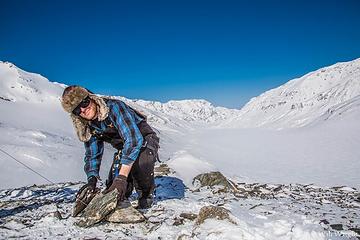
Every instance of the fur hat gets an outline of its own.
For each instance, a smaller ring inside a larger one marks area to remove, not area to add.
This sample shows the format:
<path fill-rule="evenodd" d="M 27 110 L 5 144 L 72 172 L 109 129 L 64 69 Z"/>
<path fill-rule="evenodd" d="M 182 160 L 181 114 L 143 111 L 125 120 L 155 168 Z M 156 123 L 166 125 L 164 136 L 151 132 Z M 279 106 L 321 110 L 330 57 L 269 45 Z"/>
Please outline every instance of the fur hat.
<path fill-rule="evenodd" d="M 75 130 L 80 141 L 85 142 L 89 141 L 91 137 L 90 129 L 88 123 L 89 121 L 73 114 L 72 112 L 80 103 L 84 98 L 88 97 L 94 101 L 97 106 L 98 116 L 98 121 L 102 121 L 107 118 L 109 109 L 104 100 L 104 99 L 92 93 L 85 88 L 78 86 L 75 85 L 65 88 L 62 96 L 61 101 L 62 106 L 66 112 L 70 113 L 70 116 L 72 120 Z"/>
<path fill-rule="evenodd" d="M 79 86 L 73 85 L 74 86 L 69 86 L 66 88 L 65 88 L 62 96 L 61 101 L 62 106 L 66 112 L 71 113 L 85 98 L 89 96 L 89 91 L 84 88 Z"/>

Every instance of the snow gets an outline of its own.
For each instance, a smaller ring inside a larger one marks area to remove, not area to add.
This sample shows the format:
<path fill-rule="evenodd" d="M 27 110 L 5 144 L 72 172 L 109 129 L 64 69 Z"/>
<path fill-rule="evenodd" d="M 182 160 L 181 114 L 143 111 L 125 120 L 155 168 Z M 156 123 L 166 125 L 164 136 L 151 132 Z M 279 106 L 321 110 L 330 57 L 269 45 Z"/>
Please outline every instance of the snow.
<path fill-rule="evenodd" d="M 299 185 L 282 186 L 283 197 L 273 191 L 260 198 L 255 196 L 238 198 L 228 193 L 215 194 L 211 189 L 202 188 L 197 191 L 186 190 L 184 199 L 176 199 L 157 200 L 154 206 L 149 210 L 143 212 L 147 219 L 145 223 L 119 225 L 110 223 L 100 224 L 90 228 L 80 228 L 74 225 L 75 218 L 70 217 L 73 197 L 81 183 L 64 183 L 55 185 L 38 186 L 11 190 L 0 190 L 0 201 L 4 204 L 0 213 L 1 219 L 7 221 L 1 225 L 0 238 L 21 237 L 34 239 L 53 238 L 79 239 L 88 238 L 111 239 L 178 239 L 181 235 L 183 239 L 232 239 L 259 240 L 272 239 L 276 240 L 305 239 L 313 240 L 326 239 L 350 239 L 356 234 L 349 230 L 338 232 L 331 231 L 327 226 L 319 224 L 319 219 L 327 219 L 332 223 L 346 222 L 345 218 L 359 224 L 358 217 L 359 211 L 350 204 L 348 209 L 337 206 L 338 201 L 351 200 L 354 195 L 341 194 L 340 190 L 306 187 Z M 197 225 L 192 221 L 184 219 L 181 225 L 174 224 L 180 217 L 181 213 L 198 213 L 202 207 L 217 204 L 231 211 L 231 222 L 227 220 L 207 219 L 203 224 Z M 271 189 L 279 186 L 242 185 L 238 186 L 248 190 L 260 189 L 260 193 L 266 188 Z M 320 209 L 321 204 L 316 201 L 322 199 L 324 195 L 331 199 L 330 203 Z M 60 213 L 61 219 L 56 217 L 55 212 Z M 276 194 L 275 199 L 270 196 Z M 299 194 L 293 198 L 295 193 Z"/>
<path fill-rule="evenodd" d="M 167 161 L 168 166 L 173 169 L 176 169 L 176 176 L 183 180 L 183 181 L 187 186 L 191 186 L 193 178 L 202 173 L 216 171 L 216 167 L 213 165 L 207 162 L 194 157 L 183 150 L 184 151 L 179 151 L 174 153 L 174 155 L 171 160 Z"/>
<path fill-rule="evenodd" d="M 311 72 L 300 78 L 294 79 L 279 87 L 268 91 L 250 100 L 241 110 L 238 114 L 220 124 L 223 127 L 235 128 L 240 127 L 259 127 L 279 129 L 304 126 L 315 120 L 335 106 L 340 106 L 350 100 L 360 95 L 360 58 L 349 62 L 339 63 Z"/>
<path fill-rule="evenodd" d="M 309 239 L 351 239 L 353 232 L 342 231 L 342 237 L 318 222 L 325 216 L 334 223 L 348 224 L 347 219 L 353 219 L 353 225 L 359 226 L 359 203 L 355 200 L 360 186 L 360 152 L 358 148 L 360 127 L 360 58 L 350 62 L 337 64 L 310 73 L 254 98 L 241 110 L 216 107 L 204 100 L 189 100 L 161 102 L 128 99 L 121 96 L 115 97 L 144 112 L 161 139 L 160 157 L 174 172 L 171 176 L 181 179 L 186 186 L 185 197 L 181 199 L 171 199 L 160 201 L 146 214 L 152 222 L 147 225 L 118 227 L 112 224 L 102 225 L 89 229 L 79 229 L 73 225 L 74 219 L 69 217 L 74 195 L 80 185 L 70 184 L 51 185 L 43 187 L 24 187 L 48 182 L 0 152 L 0 190 L 0 205 L 8 208 L 0 212 L 0 238 L 16 237 L 47 238 L 98 238 L 149 239 L 177 239 L 180 235 L 185 239 Z M 62 110 L 59 99 L 65 85 L 51 82 L 41 75 L 26 72 L 7 62 L 0 62 L 0 148 L 54 182 L 84 181 L 86 177 L 83 171 L 83 147 L 76 137 L 68 115 Z M 196 193 L 192 180 L 197 174 L 218 170 L 243 189 L 260 189 L 267 196 L 276 195 L 277 199 L 271 198 L 252 197 L 244 199 L 228 195 L 217 195 L 205 188 Z M 229 209 L 237 224 L 211 219 L 197 227 L 190 220 L 179 226 L 172 225 L 181 212 L 198 213 L 201 207 L 215 204 Z M 106 145 L 100 176 L 105 179 L 112 159 L 113 149 Z M 16 207 L 11 208 L 12 204 L 24 204 L 25 200 L 39 207 L 21 211 Z M 65 220 L 59 220 L 50 215 L 58 209 L 67 216 Z M 335 196 L 337 201 L 323 196 Z M 286 190 L 273 191 L 281 186 Z M 54 203 L 45 203 L 50 198 Z"/>
<path fill-rule="evenodd" d="M 325 124 L 317 127 L 294 129 L 279 131 L 263 129 L 208 129 L 191 133 L 190 138 L 196 140 L 198 144 L 192 144 L 192 150 L 188 150 L 193 157 L 205 159 L 219 170 L 229 176 L 238 176 L 251 181 L 270 183 L 302 183 L 306 184 L 313 183 L 325 186 L 345 185 L 358 188 L 360 187 L 360 166 L 359 162 L 360 152 L 356 150 L 360 139 L 360 124 L 351 124 L 345 125 L 333 122 L 329 124 Z"/>

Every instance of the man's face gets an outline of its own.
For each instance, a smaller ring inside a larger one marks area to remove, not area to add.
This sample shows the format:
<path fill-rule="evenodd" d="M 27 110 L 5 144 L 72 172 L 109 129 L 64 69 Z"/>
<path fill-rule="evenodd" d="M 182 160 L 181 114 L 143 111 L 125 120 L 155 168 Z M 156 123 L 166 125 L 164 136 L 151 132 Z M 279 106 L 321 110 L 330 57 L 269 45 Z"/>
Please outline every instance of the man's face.
<path fill-rule="evenodd" d="M 80 107 L 81 111 L 80 116 L 81 117 L 87 120 L 94 120 L 97 116 L 97 106 L 95 102 L 91 99 L 90 102 L 90 104 L 85 108 Z"/>

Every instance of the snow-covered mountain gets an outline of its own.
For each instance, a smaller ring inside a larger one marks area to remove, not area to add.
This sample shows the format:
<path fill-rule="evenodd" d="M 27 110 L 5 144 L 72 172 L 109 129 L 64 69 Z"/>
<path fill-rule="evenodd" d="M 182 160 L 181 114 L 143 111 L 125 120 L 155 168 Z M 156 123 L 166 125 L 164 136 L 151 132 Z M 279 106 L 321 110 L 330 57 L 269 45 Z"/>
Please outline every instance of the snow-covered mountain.
<path fill-rule="evenodd" d="M 339 109 L 350 111 L 352 106 L 356 107 L 357 103 L 349 104 L 352 102 L 358 102 L 357 98 L 360 94 L 360 58 L 352 61 L 340 63 L 311 72 L 300 78 L 294 79 L 279 87 L 268 91 L 257 97 L 253 98 L 241 109 L 240 113 L 236 115 L 230 120 L 224 122 L 221 126 L 249 128 L 249 127 L 284 128 L 304 126 L 321 118 L 325 120 L 330 118 L 323 118 L 324 115 L 336 114 L 334 110 Z"/>
<path fill-rule="evenodd" d="M 180 119 L 190 122 L 201 122 L 212 123 L 221 121 L 227 119 L 232 116 L 238 113 L 240 111 L 236 109 L 229 109 L 222 107 L 215 107 L 209 102 L 205 100 L 188 100 L 170 101 L 166 103 L 155 102 L 151 102 L 142 100 L 135 100 L 135 104 L 136 103 L 146 108 L 158 112 L 165 113 Z"/>
<path fill-rule="evenodd" d="M 65 85 L 57 83 L 51 82 L 47 79 L 39 74 L 30 73 L 22 70 L 13 64 L 9 62 L 4 62 L 0 61 L 0 75 L 1 79 L 0 84 L 0 100 L 15 102 L 23 101 L 34 102 L 43 102 L 41 103 L 58 101 L 60 95 L 65 86 Z"/>
<path fill-rule="evenodd" d="M 156 124 L 159 128 L 169 126 L 174 128 L 179 127 L 190 128 L 188 123 L 197 124 L 205 123 L 209 124 L 218 122 L 229 118 L 238 112 L 239 110 L 213 106 L 210 102 L 201 99 L 172 101 L 165 103 L 155 101 L 133 100 L 122 97 L 114 97 L 122 100 L 134 107 L 141 110 L 147 115 L 150 122 Z M 41 75 L 27 72 L 17 67 L 12 63 L 0 61 L 0 100 L 12 102 L 26 102 L 35 103 L 52 104 L 57 103 L 54 107 L 58 108 L 58 103 L 62 92 L 66 85 L 58 83 L 51 82 Z"/>
<path fill-rule="evenodd" d="M 147 114 L 150 122 L 160 129 L 191 129 L 195 126 L 203 125 L 207 126 L 251 128 L 256 127 L 277 128 L 277 129 L 303 126 L 315 122 L 319 122 L 319 119 L 327 120 L 337 113 L 337 109 L 344 112 L 352 111 L 358 101 L 356 97 L 360 95 L 360 58 L 353 61 L 337 64 L 317 70 L 299 78 L 294 79 L 279 87 L 268 91 L 252 99 L 240 110 L 214 106 L 206 100 L 189 100 L 171 101 L 164 103 L 155 101 L 135 100 L 115 96 Z M 59 98 L 65 85 L 51 82 L 41 75 L 27 72 L 20 69 L 10 62 L 0 62 L 0 101 L 41 103 L 59 106 Z"/>
<path fill-rule="evenodd" d="M 224 120 L 229 119 L 241 111 L 236 109 L 229 109 L 222 107 L 215 107 L 210 102 L 201 99 L 170 101 L 163 103 L 156 101 L 134 100 L 123 97 L 113 97 L 120 99 L 136 109 L 140 110 L 146 114 L 149 122 L 151 123 L 159 129 L 175 130 L 178 129 L 192 129 L 196 127 L 216 125 Z"/>

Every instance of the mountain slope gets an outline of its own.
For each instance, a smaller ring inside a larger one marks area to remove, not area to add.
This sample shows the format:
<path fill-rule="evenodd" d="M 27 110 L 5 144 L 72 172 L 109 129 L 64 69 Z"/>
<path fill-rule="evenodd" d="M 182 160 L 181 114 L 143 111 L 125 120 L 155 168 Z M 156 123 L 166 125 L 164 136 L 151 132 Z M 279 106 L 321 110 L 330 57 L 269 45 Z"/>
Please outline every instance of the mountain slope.
<path fill-rule="evenodd" d="M 221 125 L 223 127 L 239 127 L 244 128 L 251 127 L 284 128 L 305 126 L 330 111 L 333 107 L 338 106 L 360 95 L 360 58 L 353 61 L 335 64 L 331 66 L 322 68 L 297 79 L 294 79 L 279 87 L 268 91 L 252 99 L 241 109 L 240 113 Z"/>
<path fill-rule="evenodd" d="M 14 102 L 28 101 L 31 102 L 40 102 L 44 103 L 50 101 L 51 103 L 58 100 L 61 93 L 65 85 L 51 82 L 44 77 L 38 74 L 31 73 L 24 71 L 17 67 L 13 64 L 8 62 L 4 62 L 0 61 L 0 75 L 1 79 L 0 84 L 0 100 L 4 100 Z"/>

